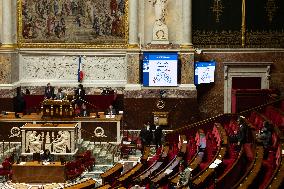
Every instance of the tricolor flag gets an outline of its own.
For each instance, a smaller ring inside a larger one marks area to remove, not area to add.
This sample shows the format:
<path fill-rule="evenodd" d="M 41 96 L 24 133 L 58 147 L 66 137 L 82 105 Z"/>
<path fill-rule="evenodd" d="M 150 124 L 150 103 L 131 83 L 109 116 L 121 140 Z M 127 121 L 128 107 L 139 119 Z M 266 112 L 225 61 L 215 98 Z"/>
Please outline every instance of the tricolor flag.
<path fill-rule="evenodd" d="M 79 60 L 78 75 L 78 82 L 82 82 L 84 75 L 83 71 L 82 70 L 82 58 L 83 57 L 79 56 Z"/>

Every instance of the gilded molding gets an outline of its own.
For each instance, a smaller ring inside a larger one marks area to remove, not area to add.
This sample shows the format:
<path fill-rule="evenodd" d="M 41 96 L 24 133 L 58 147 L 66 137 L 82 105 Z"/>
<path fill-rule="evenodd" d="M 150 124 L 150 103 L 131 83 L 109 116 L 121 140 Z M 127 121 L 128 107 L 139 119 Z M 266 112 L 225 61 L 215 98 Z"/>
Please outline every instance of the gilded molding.
<path fill-rule="evenodd" d="M 246 0 L 242 0 L 242 23 L 241 27 L 242 37 L 241 36 L 242 43 L 242 47 L 245 47 L 246 39 L 246 21 L 245 23 L 246 17 Z"/>
<path fill-rule="evenodd" d="M 17 44 L 1 44 L 0 47 L 0 49 L 14 49 L 18 48 Z"/>

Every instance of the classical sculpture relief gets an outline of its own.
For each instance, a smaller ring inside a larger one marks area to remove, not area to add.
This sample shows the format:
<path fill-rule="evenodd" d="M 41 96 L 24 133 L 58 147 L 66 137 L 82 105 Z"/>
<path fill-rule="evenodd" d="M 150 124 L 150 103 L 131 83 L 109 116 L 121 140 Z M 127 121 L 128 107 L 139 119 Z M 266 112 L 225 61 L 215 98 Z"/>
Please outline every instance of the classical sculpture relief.
<path fill-rule="evenodd" d="M 52 142 L 53 144 L 53 152 L 58 153 L 66 153 L 66 149 L 69 149 L 70 151 L 70 133 L 67 131 L 59 131 L 56 139 Z"/>
<path fill-rule="evenodd" d="M 31 154 L 32 153 L 36 153 L 40 152 L 42 144 L 42 142 L 40 140 L 41 135 L 39 133 L 38 136 L 36 131 L 28 131 L 26 134 L 26 151 L 29 150 Z"/>
<path fill-rule="evenodd" d="M 166 15 L 167 11 L 166 10 L 167 0 L 150 0 L 152 3 L 155 10 L 155 22 L 153 28 L 153 39 L 152 43 L 155 44 L 168 44 L 168 28 L 166 24 Z"/>

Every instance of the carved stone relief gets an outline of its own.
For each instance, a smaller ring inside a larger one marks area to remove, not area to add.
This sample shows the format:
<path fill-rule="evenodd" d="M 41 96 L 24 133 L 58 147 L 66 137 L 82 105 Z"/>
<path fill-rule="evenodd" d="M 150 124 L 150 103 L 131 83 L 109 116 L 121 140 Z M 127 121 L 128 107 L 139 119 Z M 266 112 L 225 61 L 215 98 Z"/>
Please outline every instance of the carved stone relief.
<path fill-rule="evenodd" d="M 59 80 L 72 81 L 77 80 L 79 57 L 77 56 L 23 56 L 21 64 L 22 71 L 21 76 L 21 80 L 33 82 L 37 79 L 42 80 Z M 82 56 L 82 70 L 84 73 L 84 80 L 88 81 L 97 80 L 126 80 L 126 68 L 125 57 L 90 57 Z"/>

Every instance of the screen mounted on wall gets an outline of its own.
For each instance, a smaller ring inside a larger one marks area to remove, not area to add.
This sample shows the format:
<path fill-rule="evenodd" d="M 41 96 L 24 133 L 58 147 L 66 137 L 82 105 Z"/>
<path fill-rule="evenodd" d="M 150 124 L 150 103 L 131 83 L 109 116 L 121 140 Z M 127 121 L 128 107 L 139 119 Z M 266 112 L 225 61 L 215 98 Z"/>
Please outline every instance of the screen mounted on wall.
<path fill-rule="evenodd" d="M 195 62 L 194 81 L 195 85 L 206 83 L 212 83 L 214 82 L 215 70 L 216 63 L 215 61 L 212 61 L 208 62 Z"/>
<path fill-rule="evenodd" d="M 177 86 L 178 70 L 178 54 L 175 52 L 164 53 L 145 52 L 143 55 L 143 86 Z"/>

